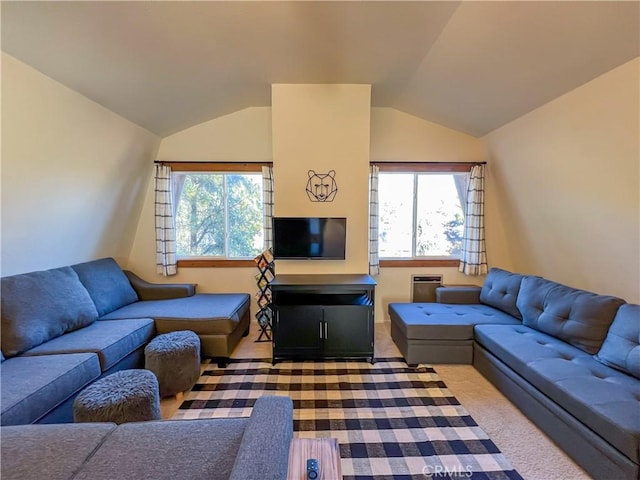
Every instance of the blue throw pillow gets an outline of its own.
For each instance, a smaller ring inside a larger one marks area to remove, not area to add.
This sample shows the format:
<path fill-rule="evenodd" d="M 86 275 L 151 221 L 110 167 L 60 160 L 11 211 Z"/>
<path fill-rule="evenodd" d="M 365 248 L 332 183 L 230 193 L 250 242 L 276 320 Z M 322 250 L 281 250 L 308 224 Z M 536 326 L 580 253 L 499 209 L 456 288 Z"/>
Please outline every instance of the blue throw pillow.
<path fill-rule="evenodd" d="M 599 350 L 616 313 L 619 307 L 626 302 L 622 299 L 611 296 L 601 295 L 567 286 L 539 277 L 528 276 L 523 279 L 517 301 L 517 305 L 523 317 L 523 324 L 530 327 L 560 339 L 590 354 L 594 354 Z"/>
<path fill-rule="evenodd" d="M 624 304 L 619 309 L 609 330 L 602 346 L 595 358 L 602 363 L 606 365 L 620 370 L 640 379 L 640 305 L 634 304 Z"/>
<path fill-rule="evenodd" d="M 516 305 L 517 300 L 523 275 L 512 273 L 495 267 L 491 268 L 485 280 L 480 293 L 480 301 L 485 304 L 491 306 L 507 313 L 521 320 L 522 316 Z"/>
<path fill-rule="evenodd" d="M 105 258 L 97 260 L 74 265 L 72 267 L 89 293 L 94 302 L 100 317 L 101 317 L 117 309 L 138 301 L 137 294 L 123 271 L 113 258 Z"/>
<path fill-rule="evenodd" d="M 63 334 L 86 326 L 97 320 L 98 314 L 91 298 L 74 271 L 69 267 L 29 273 L 1 278 L 1 325 L 2 331 L 1 346 L 3 354 L 9 358 Z"/>

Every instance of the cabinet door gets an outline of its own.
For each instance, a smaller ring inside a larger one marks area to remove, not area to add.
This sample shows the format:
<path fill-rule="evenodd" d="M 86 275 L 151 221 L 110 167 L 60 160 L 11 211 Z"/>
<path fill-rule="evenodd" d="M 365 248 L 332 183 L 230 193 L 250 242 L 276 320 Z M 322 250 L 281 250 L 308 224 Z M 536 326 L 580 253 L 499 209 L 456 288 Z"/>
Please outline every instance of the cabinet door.
<path fill-rule="evenodd" d="M 298 305 L 294 306 L 287 305 L 277 307 L 276 316 L 273 328 L 273 347 L 276 355 L 285 354 L 302 355 L 319 353 L 322 347 L 321 331 L 323 311 L 321 307 L 311 306 L 302 306 Z"/>
<path fill-rule="evenodd" d="M 364 306 L 342 305 L 338 306 L 324 306 L 324 320 L 326 324 L 326 336 L 324 346 L 324 353 L 328 356 L 373 356 L 373 324 L 372 309 Z"/>

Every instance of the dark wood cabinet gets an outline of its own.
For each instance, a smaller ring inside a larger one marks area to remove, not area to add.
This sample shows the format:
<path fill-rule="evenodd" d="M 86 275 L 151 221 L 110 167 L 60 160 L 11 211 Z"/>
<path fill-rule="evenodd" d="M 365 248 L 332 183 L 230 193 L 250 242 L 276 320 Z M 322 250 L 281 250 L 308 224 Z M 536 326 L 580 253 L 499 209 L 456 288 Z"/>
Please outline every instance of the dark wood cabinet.
<path fill-rule="evenodd" d="M 301 356 L 314 356 L 319 355 L 323 347 L 322 336 L 324 330 L 323 319 L 323 311 L 321 307 L 285 305 L 276 308 L 275 318 L 281 320 L 273 322 L 278 324 L 273 331 L 279 332 L 273 337 L 274 352 L 278 344 L 283 352 L 287 352 L 293 355 L 298 354 Z"/>
<path fill-rule="evenodd" d="M 333 275 L 278 275 L 271 283 L 273 318 L 273 363 L 285 359 L 311 359 L 344 358 L 365 359 L 374 362 L 374 319 L 375 281 L 368 275 L 335 274 Z"/>

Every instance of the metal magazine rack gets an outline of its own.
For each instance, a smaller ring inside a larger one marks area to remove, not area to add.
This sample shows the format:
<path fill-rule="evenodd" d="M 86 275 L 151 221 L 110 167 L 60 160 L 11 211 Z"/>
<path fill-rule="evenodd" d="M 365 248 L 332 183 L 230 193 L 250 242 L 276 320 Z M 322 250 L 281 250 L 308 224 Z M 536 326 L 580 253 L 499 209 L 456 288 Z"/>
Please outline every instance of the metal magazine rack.
<path fill-rule="evenodd" d="M 258 307 L 258 310 L 255 316 L 260 329 L 260 334 L 255 342 L 264 342 L 272 340 L 271 332 L 272 318 L 271 302 L 272 300 L 270 282 L 275 278 L 275 267 L 271 247 L 254 258 L 256 264 L 259 272 L 255 277 L 258 290 L 255 296 Z"/>

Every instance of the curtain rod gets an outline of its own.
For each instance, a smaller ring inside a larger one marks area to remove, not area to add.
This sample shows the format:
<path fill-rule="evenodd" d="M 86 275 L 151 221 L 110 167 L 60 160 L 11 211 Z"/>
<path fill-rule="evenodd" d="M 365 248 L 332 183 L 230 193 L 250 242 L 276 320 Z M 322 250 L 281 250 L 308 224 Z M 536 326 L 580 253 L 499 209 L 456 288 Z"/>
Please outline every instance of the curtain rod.
<path fill-rule="evenodd" d="M 487 163 L 486 161 L 478 162 L 441 162 L 435 161 L 437 162 L 411 161 L 400 161 L 396 162 L 388 161 L 371 161 L 370 164 L 377 165 L 387 165 L 402 164 L 400 163 L 407 164 L 414 163 L 419 164 L 442 165 L 486 165 Z"/>
<path fill-rule="evenodd" d="M 431 162 L 415 161 L 411 162 L 401 161 L 397 162 L 385 161 L 374 161 L 368 163 L 376 165 L 391 165 L 403 163 L 429 164 L 436 165 L 486 165 L 487 161 L 477 162 Z M 273 165 L 273 162 L 269 161 L 258 161 L 252 162 L 248 161 L 236 162 L 206 161 L 165 161 L 155 160 L 153 164 L 176 163 L 191 163 L 214 164 L 227 164 L 231 163 L 248 164 L 254 164 Z"/>
<path fill-rule="evenodd" d="M 173 163 L 177 164 L 182 163 L 186 163 L 193 164 L 191 163 L 212 164 L 227 164 L 231 163 L 246 164 L 256 164 L 267 165 L 271 165 L 274 163 L 271 161 L 243 161 L 239 162 L 223 161 L 164 161 L 156 160 L 152 163 L 157 164 Z"/>

